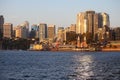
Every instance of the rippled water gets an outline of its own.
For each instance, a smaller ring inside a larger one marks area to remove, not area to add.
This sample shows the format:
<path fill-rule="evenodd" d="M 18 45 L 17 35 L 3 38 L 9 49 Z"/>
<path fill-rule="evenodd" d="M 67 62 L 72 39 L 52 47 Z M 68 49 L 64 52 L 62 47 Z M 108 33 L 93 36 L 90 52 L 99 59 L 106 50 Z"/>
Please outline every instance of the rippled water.
<path fill-rule="evenodd" d="M 0 51 L 0 80 L 120 80 L 120 52 L 46 52 L 28 51 Z"/>

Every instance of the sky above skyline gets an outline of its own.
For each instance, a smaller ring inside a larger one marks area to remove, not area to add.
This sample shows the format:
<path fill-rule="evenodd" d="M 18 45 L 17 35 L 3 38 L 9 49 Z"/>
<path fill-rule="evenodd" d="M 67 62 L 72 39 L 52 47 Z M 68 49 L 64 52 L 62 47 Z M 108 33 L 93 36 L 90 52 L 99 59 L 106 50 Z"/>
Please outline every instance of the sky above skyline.
<path fill-rule="evenodd" d="M 119 6 L 120 0 L 0 0 L 0 15 L 3 15 L 5 19 L 5 23 L 10 22 L 11 24 L 12 22 L 14 26 L 18 26 L 16 25 L 23 23 L 24 21 L 28 21 L 30 24 L 31 26 L 32 24 L 47 23 L 48 25 L 51 24 L 55 24 L 57 28 L 58 27 L 67 27 L 71 25 L 69 24 L 75 24 L 76 22 L 76 17 L 79 12 L 84 12 L 88 10 L 93 10 L 97 12 L 95 13 L 104 12 L 105 12 L 109 14 L 110 18 L 111 27 L 113 27 L 120 26 L 120 9 L 119 11 L 120 5 Z"/>

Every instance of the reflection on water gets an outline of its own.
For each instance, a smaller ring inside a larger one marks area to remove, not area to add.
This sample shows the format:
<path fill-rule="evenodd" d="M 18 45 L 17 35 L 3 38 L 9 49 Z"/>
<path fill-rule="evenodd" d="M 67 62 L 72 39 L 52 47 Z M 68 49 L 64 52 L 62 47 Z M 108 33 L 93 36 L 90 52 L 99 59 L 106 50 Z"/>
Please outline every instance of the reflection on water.
<path fill-rule="evenodd" d="M 120 56 L 119 52 L 85 52 L 87 53 L 79 52 L 39 52 L 21 51 L 3 51 L 1 52 L 0 53 L 0 80 L 120 80 Z"/>
<path fill-rule="evenodd" d="M 74 56 L 75 62 L 77 62 L 76 68 L 77 67 L 75 71 L 77 74 L 77 78 L 80 79 L 88 79 L 89 77 L 94 75 L 94 73 L 93 73 L 91 64 L 93 63 L 93 59 L 91 55 L 89 55 L 77 56 L 79 55 L 75 56 L 77 55 Z"/>

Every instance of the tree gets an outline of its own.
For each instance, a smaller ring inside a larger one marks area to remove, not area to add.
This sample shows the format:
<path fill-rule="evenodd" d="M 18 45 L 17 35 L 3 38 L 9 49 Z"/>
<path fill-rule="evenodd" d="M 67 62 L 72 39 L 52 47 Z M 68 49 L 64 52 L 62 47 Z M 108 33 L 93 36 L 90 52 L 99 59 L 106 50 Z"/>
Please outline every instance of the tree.
<path fill-rule="evenodd" d="M 71 42 L 72 41 L 76 41 L 77 37 L 76 33 L 72 31 L 68 32 L 66 32 L 66 41 Z"/>
<path fill-rule="evenodd" d="M 86 34 L 86 40 L 87 44 L 89 44 L 93 41 L 93 37 L 92 33 L 88 32 Z"/>

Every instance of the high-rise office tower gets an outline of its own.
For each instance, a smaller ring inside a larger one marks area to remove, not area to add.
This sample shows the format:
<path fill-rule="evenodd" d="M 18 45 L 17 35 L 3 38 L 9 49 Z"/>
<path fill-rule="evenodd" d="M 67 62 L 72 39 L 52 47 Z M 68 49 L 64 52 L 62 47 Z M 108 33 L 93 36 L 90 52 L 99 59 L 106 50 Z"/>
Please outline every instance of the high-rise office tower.
<path fill-rule="evenodd" d="M 99 24 L 98 25 L 99 28 L 103 28 L 104 26 L 108 26 L 109 27 L 110 26 L 110 22 L 109 15 L 106 13 L 98 13 L 99 22 L 98 20 Z"/>
<path fill-rule="evenodd" d="M 26 39 L 27 37 L 27 31 L 29 30 L 25 29 L 27 28 L 19 25 L 15 28 L 15 37 L 19 38 L 23 38 Z"/>
<path fill-rule="evenodd" d="M 86 13 L 82 12 L 78 14 L 77 17 L 76 32 L 77 34 L 81 34 L 86 33 L 87 23 L 86 17 Z"/>
<path fill-rule="evenodd" d="M 110 24 L 109 15 L 106 13 L 101 13 L 103 22 L 103 26 L 102 24 L 103 28 L 104 26 L 108 26 L 109 28 Z"/>
<path fill-rule="evenodd" d="M 95 32 L 93 31 L 94 29 L 94 17 L 95 11 L 86 11 L 86 15 L 87 25 L 87 32 L 91 33 Z"/>
<path fill-rule="evenodd" d="M 49 25 L 48 28 L 48 36 L 49 40 L 53 40 L 54 36 L 55 38 L 55 32 L 56 34 L 55 30 L 55 28 L 56 30 L 55 25 Z"/>
<path fill-rule="evenodd" d="M 12 38 L 13 26 L 11 23 L 5 23 L 3 26 L 3 37 L 10 38 Z"/>
<path fill-rule="evenodd" d="M 77 18 L 76 31 L 77 34 L 89 33 L 92 37 L 93 40 L 97 40 L 97 38 L 99 34 L 100 32 L 101 34 L 101 29 L 103 31 L 102 34 L 106 34 L 109 35 L 108 32 L 107 30 L 107 32 L 105 31 L 108 26 L 109 28 L 110 24 L 109 15 L 106 13 L 95 13 L 95 11 L 85 11 L 87 12 L 82 12 L 77 15 Z"/>
<path fill-rule="evenodd" d="M 93 32 L 94 36 L 93 34 L 94 40 L 97 40 L 97 34 L 99 26 L 99 21 L 98 23 L 99 19 L 98 17 L 100 16 L 97 14 L 98 13 L 94 14 L 94 23 Z"/>
<path fill-rule="evenodd" d="M 1 14 L 0 16 L 0 40 L 3 36 L 3 30 L 4 18 Z"/>
<path fill-rule="evenodd" d="M 31 26 L 31 29 L 29 37 L 32 38 L 39 38 L 38 35 L 39 29 L 38 25 L 34 24 Z"/>
<path fill-rule="evenodd" d="M 39 24 L 39 42 L 42 42 L 46 37 L 47 39 L 47 24 L 43 23 Z"/>

